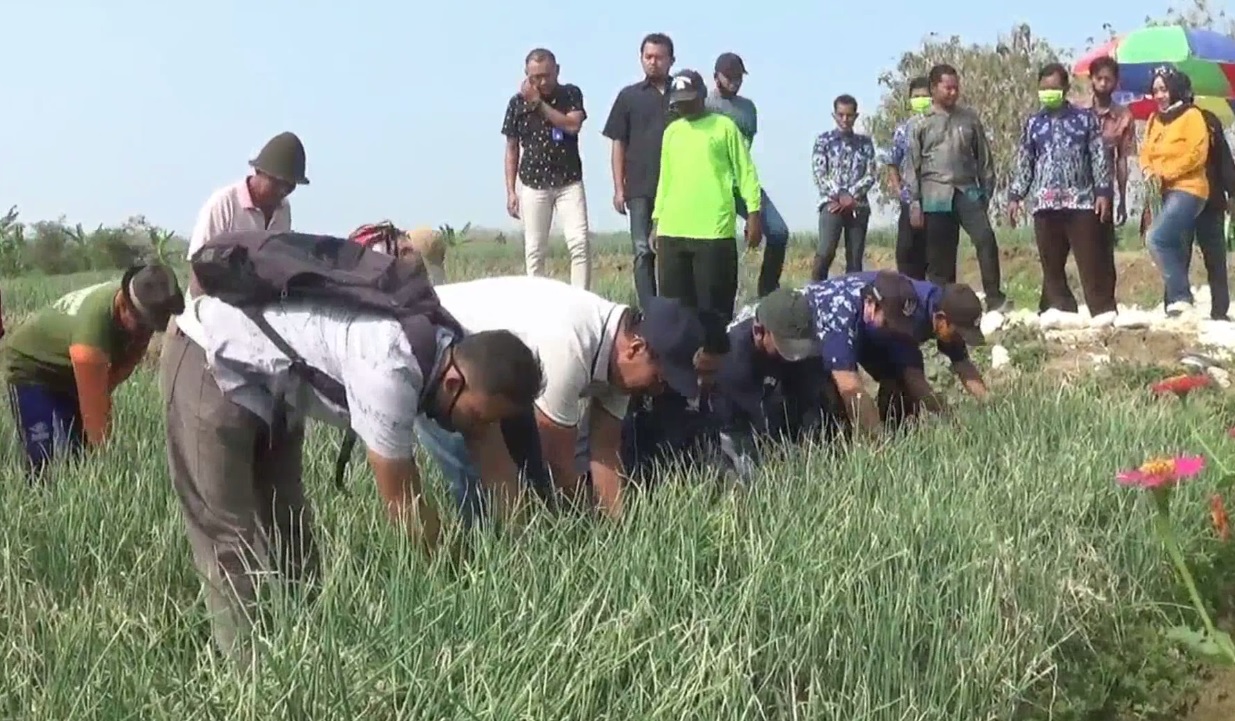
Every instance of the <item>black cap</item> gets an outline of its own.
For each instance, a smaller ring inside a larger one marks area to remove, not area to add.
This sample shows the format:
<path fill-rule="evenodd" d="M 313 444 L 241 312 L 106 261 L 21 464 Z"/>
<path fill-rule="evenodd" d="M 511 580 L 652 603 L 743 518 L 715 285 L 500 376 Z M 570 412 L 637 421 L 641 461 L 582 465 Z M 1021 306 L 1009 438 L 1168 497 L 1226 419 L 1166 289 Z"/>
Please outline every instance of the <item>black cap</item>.
<path fill-rule="evenodd" d="M 741 57 L 735 53 L 731 52 L 726 52 L 719 55 L 715 63 L 714 72 L 727 78 L 735 80 L 747 74 L 747 70 Z"/>
<path fill-rule="evenodd" d="M 983 306 L 975 291 L 967 285 L 959 283 L 953 283 L 942 286 L 942 291 L 936 310 L 942 313 L 967 345 L 972 346 L 983 345 L 986 341 L 980 325 L 983 314 Z"/>
<path fill-rule="evenodd" d="M 653 296 L 645 303 L 639 332 L 655 355 L 660 366 L 660 372 L 667 385 L 675 392 L 687 398 L 694 398 L 698 393 L 698 376 L 695 366 L 695 355 L 705 344 L 705 328 L 698 314 L 679 300 Z"/>
<path fill-rule="evenodd" d="M 135 266 L 126 271 L 122 279 L 122 291 L 125 298 L 142 320 L 144 326 L 151 330 L 160 331 L 166 328 L 172 316 L 182 313 L 185 307 L 185 300 L 175 274 L 169 267 L 159 264 Z"/>
<path fill-rule="evenodd" d="M 755 321 L 769 333 L 781 357 L 788 361 L 797 361 L 814 354 L 820 348 L 815 332 L 815 315 L 806 295 L 797 289 L 781 288 L 762 298 L 755 311 Z"/>
<path fill-rule="evenodd" d="M 903 336 L 914 337 L 914 316 L 918 308 L 919 298 L 910 278 L 897 272 L 889 271 L 879 271 L 867 289 L 868 295 L 875 301 L 883 312 L 886 326 L 889 331 Z"/>
<path fill-rule="evenodd" d="M 706 87 L 702 78 L 698 72 L 691 70 L 685 70 L 673 75 L 670 86 L 670 103 L 679 103 L 690 102 L 706 97 Z"/>

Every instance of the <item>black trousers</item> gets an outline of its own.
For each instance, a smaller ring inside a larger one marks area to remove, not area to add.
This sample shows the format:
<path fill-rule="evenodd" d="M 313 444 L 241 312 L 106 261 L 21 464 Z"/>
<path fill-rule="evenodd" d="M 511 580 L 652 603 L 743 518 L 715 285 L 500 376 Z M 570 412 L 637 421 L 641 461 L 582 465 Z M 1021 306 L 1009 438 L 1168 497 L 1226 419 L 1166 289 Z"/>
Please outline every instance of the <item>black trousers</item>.
<path fill-rule="evenodd" d="M 998 244 L 985 205 L 956 190 L 953 200 L 953 209 L 949 212 L 924 212 L 924 229 L 926 249 L 927 280 L 939 285 L 956 282 L 960 233 L 963 228 L 974 244 L 988 309 L 998 308 L 1006 299 L 1001 287 L 1001 271 Z"/>
<path fill-rule="evenodd" d="M 897 230 L 897 239 L 895 253 L 897 268 L 898 272 L 918 280 L 926 280 L 927 258 L 927 249 L 925 229 L 914 229 L 910 221 L 910 213 L 908 204 L 901 202 Z"/>
<path fill-rule="evenodd" d="M 674 298 L 697 310 L 709 332 L 709 337 L 719 343 L 724 334 L 724 328 L 734 317 L 738 282 L 738 252 L 735 238 L 701 239 L 673 237 L 659 237 L 656 257 L 658 266 L 658 295 L 667 298 Z"/>

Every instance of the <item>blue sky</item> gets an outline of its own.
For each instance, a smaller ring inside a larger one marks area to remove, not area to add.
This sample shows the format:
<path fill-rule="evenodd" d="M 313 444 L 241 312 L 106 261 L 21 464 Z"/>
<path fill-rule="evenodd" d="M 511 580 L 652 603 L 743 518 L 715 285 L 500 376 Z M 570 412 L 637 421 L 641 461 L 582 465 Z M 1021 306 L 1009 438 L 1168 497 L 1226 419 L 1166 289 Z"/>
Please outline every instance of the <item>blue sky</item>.
<path fill-rule="evenodd" d="M 1108 22 L 1125 29 L 1166 10 L 1161 2 L 1089 3 L 1049 0 L 1011 6 L 996 2 L 924 3 L 908 0 L 871 3 L 623 0 L 621 15 L 603 16 L 601 11 L 480 0 L 440 3 L 333 2 L 276 0 L 157 3 L 144 0 L 7 2 L 0 54 L 9 101 L 0 121 L 0 206 L 18 205 L 26 222 L 66 215 L 73 223 L 116 223 L 137 212 L 185 234 L 210 191 L 245 174 L 248 160 L 271 134 L 294 129 L 306 143 L 310 184 L 293 195 L 294 225 L 313 232 L 338 233 L 383 217 L 405 225 L 471 222 L 492 227 L 515 227 L 504 211 L 501 122 L 504 105 L 522 78 L 522 59 L 530 48 L 544 45 L 558 54 L 563 80 L 581 86 L 589 113 L 582 144 L 592 226 L 599 230 L 621 229 L 625 221 L 610 208 L 609 144 L 599 132 L 619 87 L 639 79 L 638 40 L 649 31 L 667 32 L 677 44 L 677 69 L 694 67 L 710 77 L 711 63 L 722 50 L 741 53 L 750 72 L 745 91 L 760 107 L 760 126 L 754 155 L 766 187 L 794 230 L 814 225 L 814 194 L 808 152 L 815 134 L 831 126 L 830 100 L 842 91 L 855 95 L 865 109 L 878 101 L 877 74 L 930 30 L 984 42 L 1019 20 L 1064 46 L 1077 46 Z"/>

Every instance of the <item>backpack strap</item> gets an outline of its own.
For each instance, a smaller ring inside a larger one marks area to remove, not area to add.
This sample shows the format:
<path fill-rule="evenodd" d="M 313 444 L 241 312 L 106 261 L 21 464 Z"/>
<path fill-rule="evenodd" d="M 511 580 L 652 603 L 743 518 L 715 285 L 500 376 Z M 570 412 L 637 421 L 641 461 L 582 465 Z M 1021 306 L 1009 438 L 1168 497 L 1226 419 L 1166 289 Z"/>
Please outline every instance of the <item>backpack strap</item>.
<path fill-rule="evenodd" d="M 446 347 L 453 346 L 461 334 L 461 329 L 439 326 L 424 314 L 405 318 L 402 322 L 403 329 L 422 376 L 422 385 L 419 401 L 421 411 L 430 418 L 436 420 L 439 414 L 435 402 L 437 391 L 448 360 L 447 354 L 443 354 L 439 362 L 438 330 L 447 330 L 452 336 Z"/>
<path fill-rule="evenodd" d="M 438 328 L 427 316 L 417 315 L 405 319 L 402 325 L 422 375 L 422 386 L 420 394 L 420 407 L 431 419 L 436 416 L 434 400 L 444 365 L 438 362 Z M 282 354 L 291 361 L 290 372 L 337 406 L 347 408 L 346 392 L 342 385 L 325 373 L 307 363 L 267 321 L 261 307 L 247 306 L 244 311 L 246 315 Z M 344 430 L 334 468 L 333 483 L 340 492 L 347 493 L 344 481 L 346 470 L 358 439 L 351 426 Z M 271 425 L 271 436 L 276 437 L 286 432 L 289 387 L 275 387 L 275 401 Z M 453 339 L 449 342 L 452 346 L 459 334 L 452 328 Z"/>
<path fill-rule="evenodd" d="M 291 363 L 290 371 L 337 406 L 347 408 L 346 393 L 342 385 L 323 372 L 309 365 L 265 319 L 262 308 L 250 306 L 245 309 L 246 315 Z M 271 423 L 271 439 L 280 436 L 287 431 L 288 388 L 282 380 L 274 390 L 275 400 Z M 349 428 L 345 431 L 335 466 L 334 483 L 337 489 L 346 494 L 343 478 L 357 439 L 355 432 Z"/>
<path fill-rule="evenodd" d="M 437 384 L 444 369 L 444 358 L 442 363 L 437 362 L 438 349 L 437 334 L 438 327 L 420 316 L 424 323 L 404 323 L 405 330 L 422 375 L 422 387 L 419 398 L 420 408 L 432 419 L 436 414 L 434 410 Z M 350 427 L 344 430 L 334 468 L 333 483 L 340 492 L 348 494 L 343 479 L 358 440 L 356 433 Z"/>

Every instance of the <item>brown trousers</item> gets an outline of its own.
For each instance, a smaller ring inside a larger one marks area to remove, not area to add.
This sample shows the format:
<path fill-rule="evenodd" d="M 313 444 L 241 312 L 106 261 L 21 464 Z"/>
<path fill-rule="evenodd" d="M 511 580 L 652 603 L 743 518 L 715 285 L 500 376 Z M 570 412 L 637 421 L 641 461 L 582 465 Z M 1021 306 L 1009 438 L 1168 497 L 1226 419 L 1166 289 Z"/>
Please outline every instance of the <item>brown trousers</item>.
<path fill-rule="evenodd" d="M 312 536 L 312 515 L 301 484 L 303 424 L 294 425 L 282 438 L 271 438 L 266 423 L 247 410 L 224 397 L 208 369 L 204 350 L 177 330 L 173 322 L 164 338 L 160 362 L 160 387 L 165 409 L 167 457 L 173 486 L 178 497 L 196 567 L 204 579 L 214 639 L 222 653 L 240 661 L 249 657 L 245 641 L 257 616 L 255 608 L 260 582 L 276 568 L 290 581 L 306 580 L 316 575 L 318 563 Z"/>
<path fill-rule="evenodd" d="M 1077 312 L 1077 302 L 1068 284 L 1066 266 L 1069 253 L 1074 254 L 1085 300 L 1091 316 L 1115 310 L 1116 269 L 1114 259 L 1114 244 L 1093 210 L 1040 210 L 1033 215 L 1033 228 L 1043 274 L 1039 311 L 1052 308 L 1068 312 Z"/>

